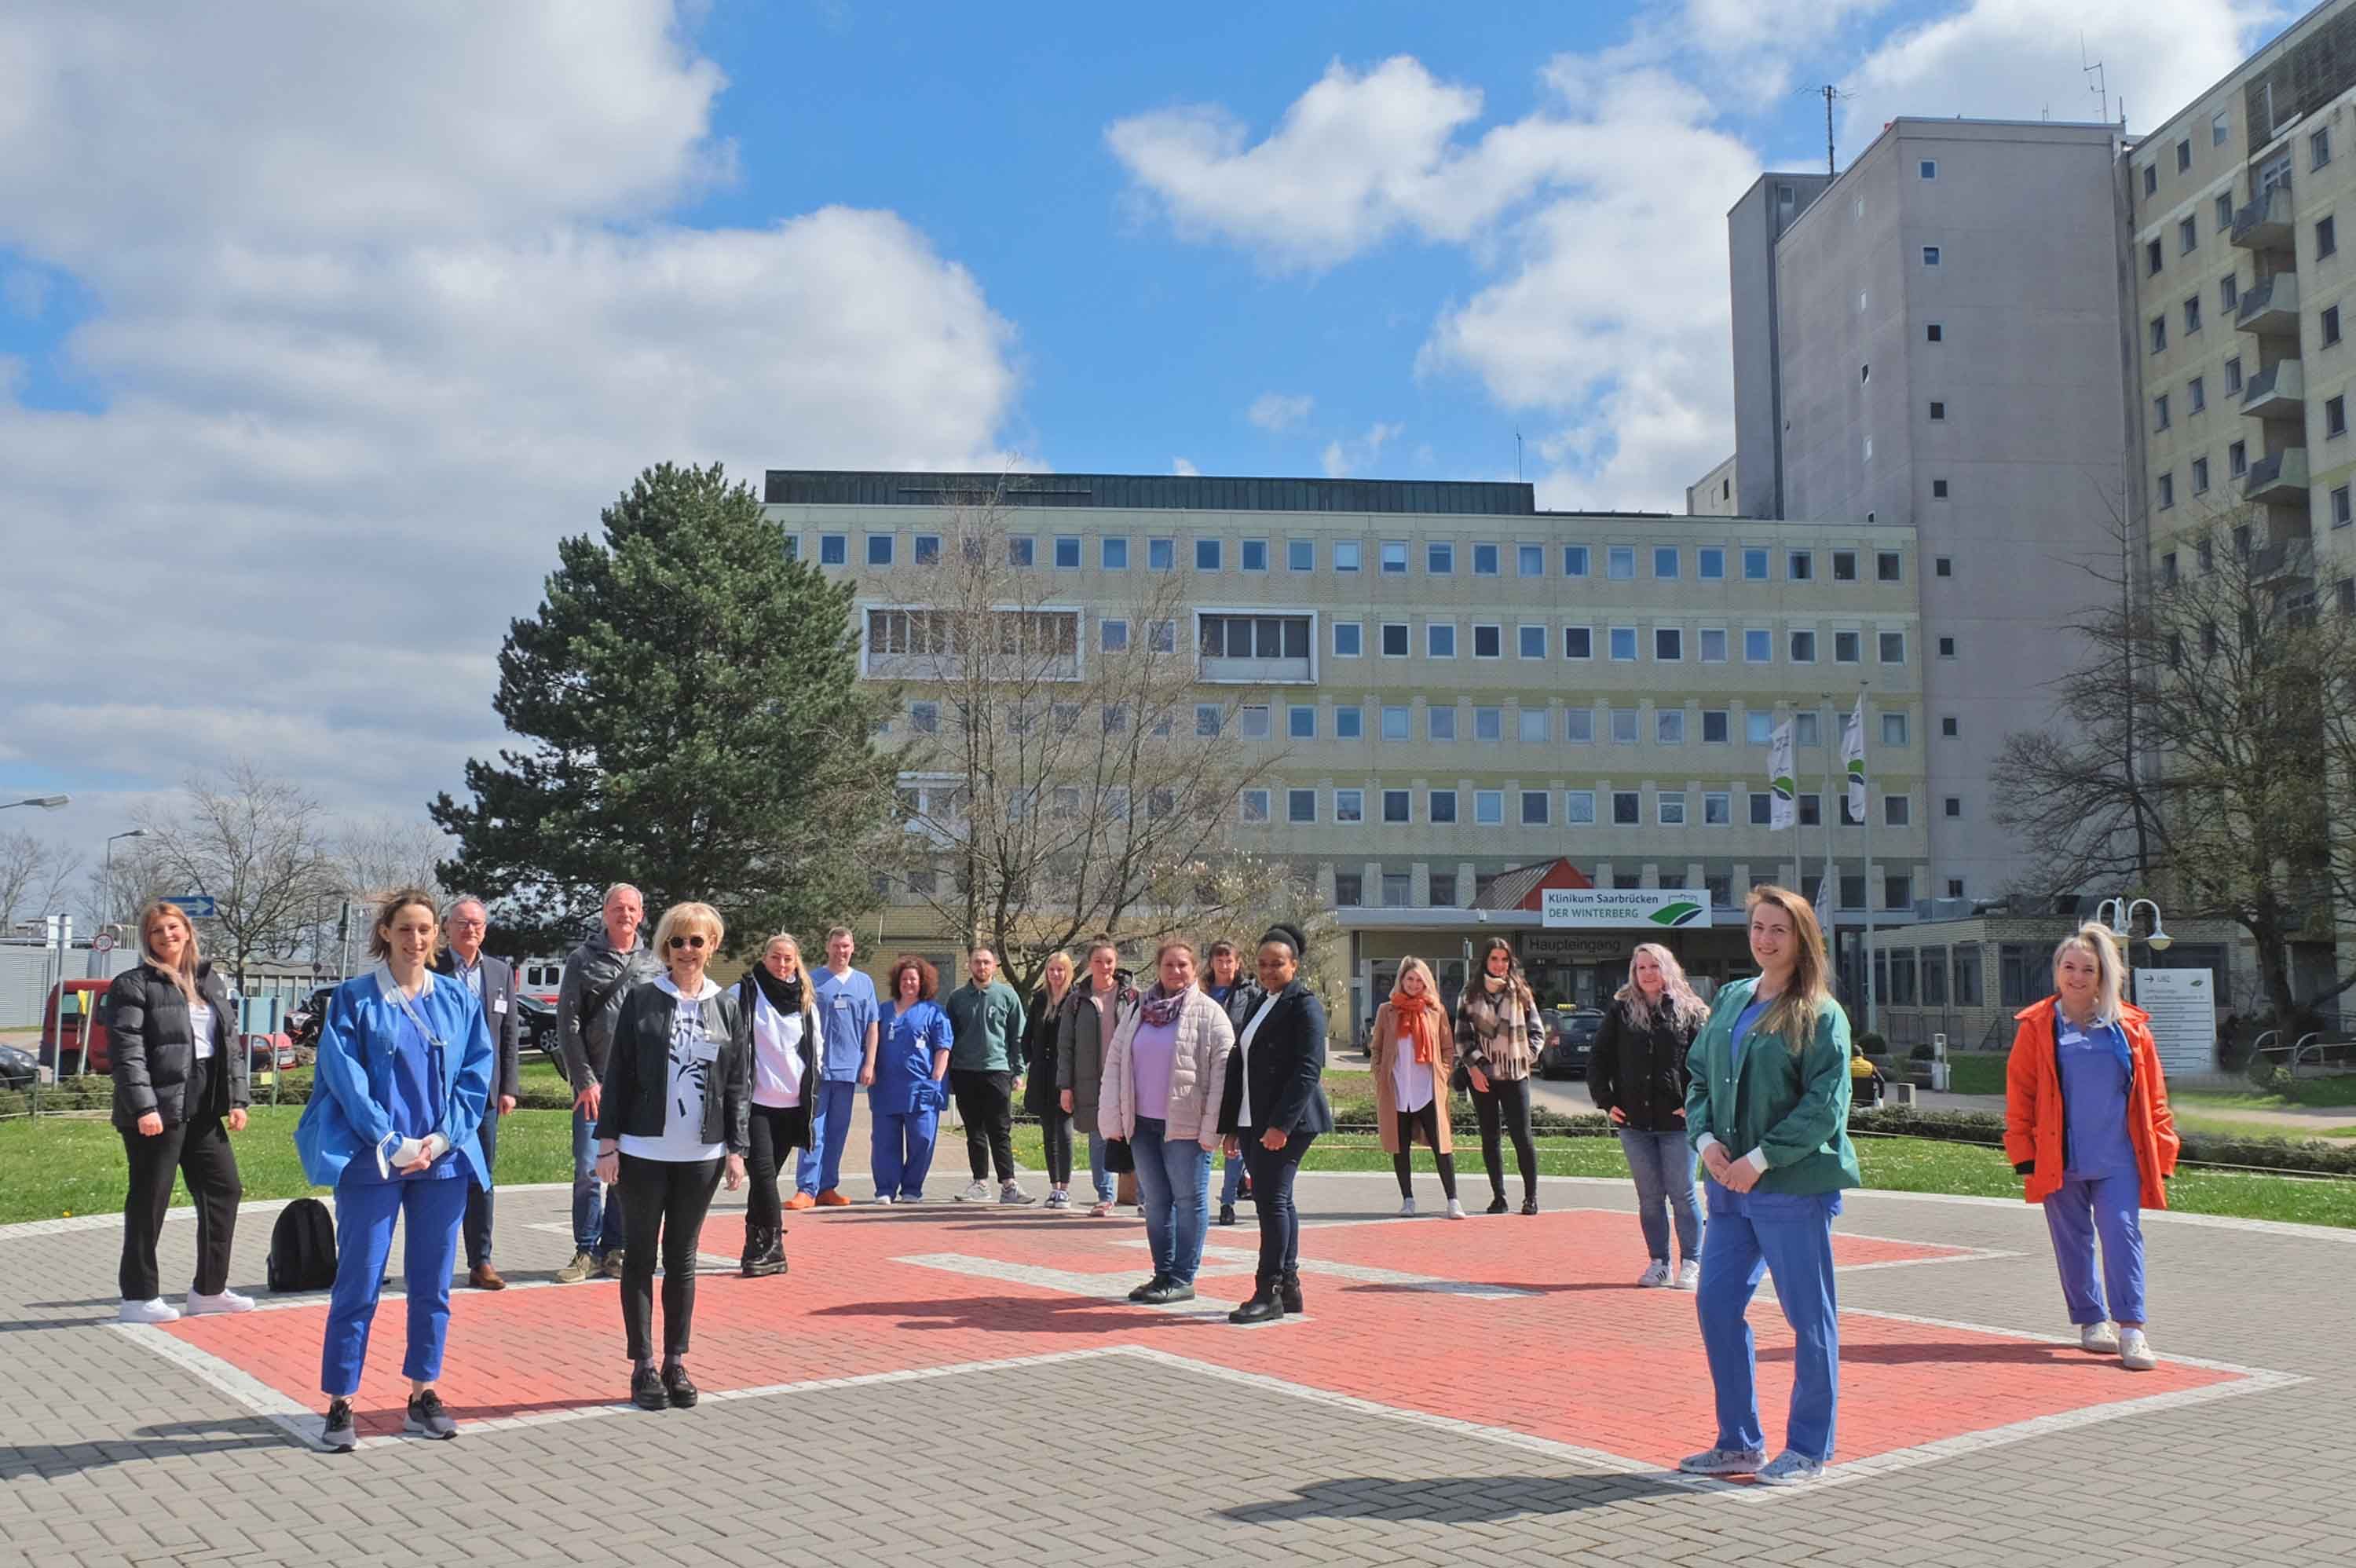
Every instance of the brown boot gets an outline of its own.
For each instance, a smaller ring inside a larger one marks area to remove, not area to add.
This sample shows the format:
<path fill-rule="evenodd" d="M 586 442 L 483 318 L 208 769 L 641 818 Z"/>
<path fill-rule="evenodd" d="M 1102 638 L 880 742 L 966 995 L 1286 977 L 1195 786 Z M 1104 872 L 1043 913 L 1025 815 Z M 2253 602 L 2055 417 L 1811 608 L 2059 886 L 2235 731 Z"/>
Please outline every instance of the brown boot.
<path fill-rule="evenodd" d="M 466 1283 L 470 1288 L 487 1291 L 498 1291 L 505 1288 L 506 1283 L 490 1263 L 487 1262 L 470 1268 Z"/>

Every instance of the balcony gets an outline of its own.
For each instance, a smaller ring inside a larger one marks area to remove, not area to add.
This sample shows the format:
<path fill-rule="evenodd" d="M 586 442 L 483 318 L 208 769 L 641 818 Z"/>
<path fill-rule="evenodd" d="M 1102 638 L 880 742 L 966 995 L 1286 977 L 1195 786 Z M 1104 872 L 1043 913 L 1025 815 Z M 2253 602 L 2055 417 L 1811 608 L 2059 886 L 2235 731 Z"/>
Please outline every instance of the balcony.
<path fill-rule="evenodd" d="M 2297 274 L 2294 271 L 2276 273 L 2242 294 L 2234 321 L 2238 329 L 2264 336 L 2297 336 L 2300 294 Z"/>
<path fill-rule="evenodd" d="M 2289 448 L 2269 454 L 2252 466 L 2244 483 L 2243 496 L 2247 501 L 2285 504 L 2304 503 L 2308 496 L 2308 473 L 2307 450 L 2303 446 Z"/>
<path fill-rule="evenodd" d="M 2285 358 L 2246 381 L 2240 409 L 2244 415 L 2264 419 L 2301 419 L 2304 413 L 2303 364 L 2298 358 Z"/>
<path fill-rule="evenodd" d="M 2291 188 L 2286 180 L 2241 208 L 2235 215 L 2229 240 L 2234 247 L 2254 250 L 2286 249 L 2291 246 L 2294 228 Z"/>

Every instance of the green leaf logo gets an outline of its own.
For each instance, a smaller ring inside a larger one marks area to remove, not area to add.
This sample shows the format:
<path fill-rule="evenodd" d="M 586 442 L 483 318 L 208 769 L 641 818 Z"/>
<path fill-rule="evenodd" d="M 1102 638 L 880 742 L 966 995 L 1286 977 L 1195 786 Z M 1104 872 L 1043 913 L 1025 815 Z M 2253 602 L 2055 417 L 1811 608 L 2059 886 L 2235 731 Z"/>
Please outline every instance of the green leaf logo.
<path fill-rule="evenodd" d="M 1847 762 L 1847 777 L 1853 782 L 1863 782 L 1865 778 L 1865 766 L 1862 758 L 1852 758 Z"/>
<path fill-rule="evenodd" d="M 1687 901 L 1677 901 L 1651 912 L 1648 918 L 1655 923 L 1668 927 L 1678 927 L 1688 923 L 1705 912 L 1704 905 Z"/>
<path fill-rule="evenodd" d="M 1796 781 L 1792 775 L 1780 775 L 1772 782 L 1772 788 L 1777 797 L 1787 802 L 1794 799 L 1796 793 Z"/>

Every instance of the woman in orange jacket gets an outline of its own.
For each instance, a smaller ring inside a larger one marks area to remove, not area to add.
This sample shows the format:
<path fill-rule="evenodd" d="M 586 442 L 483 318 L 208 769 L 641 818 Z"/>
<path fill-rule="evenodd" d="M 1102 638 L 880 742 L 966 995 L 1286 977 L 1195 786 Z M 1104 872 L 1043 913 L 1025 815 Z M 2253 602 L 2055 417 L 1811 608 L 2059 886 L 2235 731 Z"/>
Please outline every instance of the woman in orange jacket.
<path fill-rule="evenodd" d="M 2053 953 L 2055 995 L 2021 1011 L 2008 1069 L 2006 1152 L 2026 1181 L 2025 1198 L 2044 1204 L 2070 1316 L 2088 1352 L 2119 1354 L 2124 1367 L 2143 1371 L 2157 1364 L 2147 1338 L 2141 1208 L 2166 1209 L 2165 1179 L 2174 1172 L 2179 1147 L 2147 1014 L 2121 998 L 2125 963 L 2110 930 L 2094 922 L 2062 942 Z M 2103 1282 L 2098 1289 L 2094 1274 L 2097 1235 L 2101 1242 Z"/>

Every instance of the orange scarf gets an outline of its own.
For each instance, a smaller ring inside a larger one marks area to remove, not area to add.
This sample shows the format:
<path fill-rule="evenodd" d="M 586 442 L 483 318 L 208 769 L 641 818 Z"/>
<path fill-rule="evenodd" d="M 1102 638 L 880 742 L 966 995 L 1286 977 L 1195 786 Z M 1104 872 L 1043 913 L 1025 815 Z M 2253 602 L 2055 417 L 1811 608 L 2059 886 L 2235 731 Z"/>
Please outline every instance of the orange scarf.
<path fill-rule="evenodd" d="M 1440 1007 L 1428 992 L 1408 995 L 1395 988 L 1389 999 L 1413 1042 L 1414 1061 L 1419 1063 L 1435 1065 L 1440 1061 L 1444 1022 Z"/>

